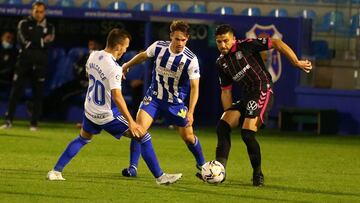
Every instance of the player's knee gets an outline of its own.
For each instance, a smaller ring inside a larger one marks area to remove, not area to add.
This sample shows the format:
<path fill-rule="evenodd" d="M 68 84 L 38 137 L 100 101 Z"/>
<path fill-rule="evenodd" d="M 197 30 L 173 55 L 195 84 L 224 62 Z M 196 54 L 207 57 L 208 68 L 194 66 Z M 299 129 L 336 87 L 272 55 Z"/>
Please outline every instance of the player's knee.
<path fill-rule="evenodd" d="M 230 135 L 231 129 L 230 125 L 225 121 L 224 120 L 220 120 L 217 125 L 217 129 L 218 143 L 218 147 L 227 145 L 228 146 L 230 147 L 231 145 Z"/>
<path fill-rule="evenodd" d="M 242 129 L 241 132 L 241 136 L 243 141 L 246 143 L 252 140 L 256 140 L 255 137 L 255 133 L 257 132 L 250 130 L 246 129 Z"/>
<path fill-rule="evenodd" d="M 229 124 L 225 121 L 224 120 L 220 120 L 217 125 L 216 129 L 218 137 L 231 132 L 231 128 Z"/>

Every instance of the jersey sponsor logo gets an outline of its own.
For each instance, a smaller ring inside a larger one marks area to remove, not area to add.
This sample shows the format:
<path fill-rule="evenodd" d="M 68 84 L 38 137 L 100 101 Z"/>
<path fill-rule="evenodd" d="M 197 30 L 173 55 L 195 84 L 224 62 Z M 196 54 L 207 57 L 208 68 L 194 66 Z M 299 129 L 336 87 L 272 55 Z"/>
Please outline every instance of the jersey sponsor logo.
<path fill-rule="evenodd" d="M 269 50 L 261 52 L 261 56 L 264 62 L 264 63 L 272 77 L 272 80 L 274 83 L 281 78 L 282 68 L 281 57 L 280 52 L 274 49 Z M 269 37 L 273 39 L 283 39 L 282 35 L 273 24 L 264 26 L 263 25 L 255 24 L 246 34 L 247 39 L 248 38 L 257 38 L 262 41 L 263 45 L 267 43 L 267 38 Z"/>
<path fill-rule="evenodd" d="M 186 118 L 187 111 L 185 111 L 187 110 L 183 108 L 181 109 L 180 110 L 177 114 L 177 116 L 184 118 Z"/>
<path fill-rule="evenodd" d="M 120 81 L 121 80 L 121 76 L 120 75 L 116 75 L 115 77 L 117 81 Z"/>
<path fill-rule="evenodd" d="M 240 81 L 244 76 L 247 70 L 250 69 L 250 65 L 248 63 L 245 67 L 234 76 L 233 77 L 232 79 L 235 81 Z"/>
<path fill-rule="evenodd" d="M 109 116 L 109 114 L 108 113 L 98 114 L 93 114 L 85 110 L 85 113 L 91 117 L 95 119 L 103 119 Z"/>
<path fill-rule="evenodd" d="M 247 109 L 249 113 L 249 115 L 253 115 L 255 110 L 259 107 L 258 106 L 257 102 L 253 101 L 255 100 L 250 100 L 247 104 Z"/>

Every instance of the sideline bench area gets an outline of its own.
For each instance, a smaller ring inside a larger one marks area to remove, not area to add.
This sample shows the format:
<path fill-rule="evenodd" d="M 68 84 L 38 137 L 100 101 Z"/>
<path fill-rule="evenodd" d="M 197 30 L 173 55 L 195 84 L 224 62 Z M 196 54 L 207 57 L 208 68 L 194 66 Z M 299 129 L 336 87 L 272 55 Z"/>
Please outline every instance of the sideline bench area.
<path fill-rule="evenodd" d="M 279 120 L 278 124 L 280 129 L 286 131 L 314 131 L 318 134 L 337 134 L 338 130 L 338 112 L 333 109 L 321 109 L 299 108 L 282 108 L 279 112 Z"/>

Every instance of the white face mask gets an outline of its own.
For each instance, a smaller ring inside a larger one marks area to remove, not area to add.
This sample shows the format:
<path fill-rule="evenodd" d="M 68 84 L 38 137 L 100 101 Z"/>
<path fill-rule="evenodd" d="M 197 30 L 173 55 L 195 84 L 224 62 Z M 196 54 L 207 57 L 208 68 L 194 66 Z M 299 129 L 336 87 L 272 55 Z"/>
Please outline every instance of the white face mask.
<path fill-rule="evenodd" d="M 2 45 L 4 49 L 11 49 L 13 46 L 14 45 L 6 41 L 2 41 Z"/>

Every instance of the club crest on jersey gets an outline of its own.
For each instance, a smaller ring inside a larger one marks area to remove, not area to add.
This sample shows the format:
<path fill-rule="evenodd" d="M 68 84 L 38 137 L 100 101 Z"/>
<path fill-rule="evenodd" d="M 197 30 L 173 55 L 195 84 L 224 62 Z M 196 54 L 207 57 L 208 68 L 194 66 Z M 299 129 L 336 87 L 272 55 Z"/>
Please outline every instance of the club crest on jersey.
<path fill-rule="evenodd" d="M 182 71 L 182 70 L 184 67 L 184 62 L 180 62 L 179 67 L 178 65 L 178 70 Z"/>
<path fill-rule="evenodd" d="M 281 57 L 280 53 L 276 50 L 275 49 L 271 49 L 271 50 L 261 52 L 261 56 L 264 62 L 264 63 L 272 77 L 272 81 L 275 83 L 281 77 L 282 69 Z M 273 24 L 264 26 L 262 25 L 256 24 L 247 32 L 246 33 L 246 38 L 256 38 L 261 41 L 262 45 L 267 43 L 267 38 L 269 37 L 273 39 L 282 39 L 283 37 L 282 35 Z"/>
<path fill-rule="evenodd" d="M 243 55 L 241 51 L 237 51 L 235 55 L 237 60 L 241 60 L 239 59 L 243 58 Z"/>
<path fill-rule="evenodd" d="M 145 105 L 149 105 L 152 100 L 152 97 L 150 96 L 145 96 L 143 100 L 143 104 Z"/>
<path fill-rule="evenodd" d="M 222 64 L 222 65 L 224 69 L 228 68 L 228 65 L 225 63 Z"/>
<path fill-rule="evenodd" d="M 246 108 L 249 113 L 249 115 L 254 115 L 254 112 L 257 108 L 258 110 L 258 106 L 257 102 L 253 101 L 255 100 L 251 100 L 247 103 L 247 107 Z"/>

